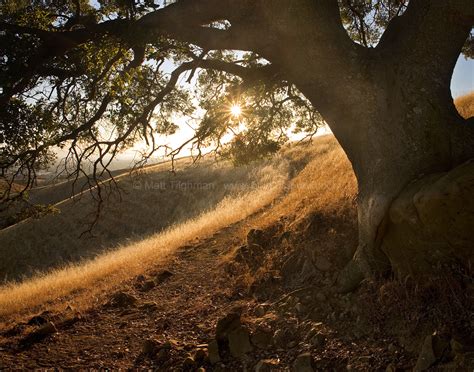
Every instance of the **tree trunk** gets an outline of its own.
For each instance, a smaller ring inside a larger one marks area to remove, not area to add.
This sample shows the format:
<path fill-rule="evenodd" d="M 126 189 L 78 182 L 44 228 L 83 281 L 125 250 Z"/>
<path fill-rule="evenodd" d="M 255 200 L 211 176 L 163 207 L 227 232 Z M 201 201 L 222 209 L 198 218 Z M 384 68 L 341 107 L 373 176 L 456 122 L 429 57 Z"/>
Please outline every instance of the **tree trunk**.
<path fill-rule="evenodd" d="M 365 276 L 385 273 L 391 269 L 388 259 L 380 249 L 386 226 L 389 208 L 394 200 L 411 181 L 428 174 L 447 171 L 474 155 L 474 139 L 472 128 L 458 114 L 453 104 L 448 85 L 442 90 L 437 84 L 428 82 L 422 74 L 412 71 L 406 76 L 385 73 L 385 77 L 375 74 L 367 81 L 373 81 L 371 91 L 360 95 L 352 110 L 343 110 L 336 104 L 337 110 L 327 112 L 328 123 L 351 161 L 358 183 L 358 210 L 359 244 L 353 260 L 339 276 L 339 288 L 342 292 L 353 290 Z"/>
<path fill-rule="evenodd" d="M 391 24 L 375 49 L 362 48 L 349 39 L 338 19 L 339 13 L 336 2 L 328 1 L 317 3 L 304 1 L 281 5 L 286 11 L 266 15 L 261 18 L 272 20 L 267 33 L 279 41 L 259 50 L 261 54 L 281 68 L 321 113 L 349 158 L 358 181 L 359 192 L 358 203 L 359 244 L 353 260 L 340 276 L 340 290 L 345 291 L 353 289 L 364 276 L 387 272 L 389 268 L 388 258 L 380 251 L 390 205 L 408 183 L 423 175 L 447 170 L 474 155 L 474 129 L 457 114 L 450 92 L 450 80 L 457 59 L 470 30 L 473 16 L 468 1 L 424 1 L 412 2 L 404 15 Z"/>

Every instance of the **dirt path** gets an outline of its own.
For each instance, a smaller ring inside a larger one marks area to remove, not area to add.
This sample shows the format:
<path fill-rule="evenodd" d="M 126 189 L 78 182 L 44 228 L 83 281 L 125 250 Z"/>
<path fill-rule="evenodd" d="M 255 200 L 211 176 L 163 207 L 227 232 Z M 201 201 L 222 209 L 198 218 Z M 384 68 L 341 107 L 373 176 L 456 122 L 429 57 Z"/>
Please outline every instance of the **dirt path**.
<path fill-rule="evenodd" d="M 221 258 L 243 241 L 246 232 L 261 212 L 251 218 L 223 229 L 210 238 L 198 241 L 192 245 L 185 246 L 178 250 L 171 262 L 129 282 L 125 283 L 120 291 L 131 295 L 138 301 L 132 306 L 104 306 L 106 299 L 100 300 L 96 307 L 84 314 L 74 314 L 73 309 L 66 309 L 64 314 L 44 314 L 39 322 L 51 320 L 56 324 L 58 332 L 50 335 L 39 341 L 26 339 L 39 326 L 33 325 L 17 325 L 6 331 L 0 338 L 0 368 L 42 368 L 49 367 L 72 368 L 99 368 L 104 367 L 113 368 L 152 367 L 154 362 L 140 357 L 145 340 L 153 339 L 159 342 L 171 341 L 178 343 L 177 352 L 184 352 L 200 344 L 206 343 L 212 338 L 217 320 L 236 305 L 248 306 L 248 300 L 243 300 L 233 293 L 233 286 L 224 272 Z M 150 290 L 144 290 L 153 278 L 160 276 L 165 269 L 174 274 Z"/>

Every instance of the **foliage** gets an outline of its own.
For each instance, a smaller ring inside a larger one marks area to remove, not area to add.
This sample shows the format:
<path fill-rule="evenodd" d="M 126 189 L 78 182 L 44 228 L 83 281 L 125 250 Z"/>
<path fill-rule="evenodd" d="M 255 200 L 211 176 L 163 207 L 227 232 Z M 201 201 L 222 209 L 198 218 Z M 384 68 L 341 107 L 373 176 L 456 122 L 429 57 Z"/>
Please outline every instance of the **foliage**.
<path fill-rule="evenodd" d="M 9 184 L 22 183 L 25 191 L 34 184 L 37 170 L 51 164 L 58 147 L 65 155 L 62 172 L 75 179 L 82 176 L 90 177 L 90 186 L 100 186 L 100 181 L 108 174 L 108 166 L 119 152 L 143 142 L 149 146 L 138 165 L 144 164 L 154 152 L 165 146 L 159 142 L 160 136 L 171 134 L 178 129 L 175 119 L 184 115 L 198 119 L 194 135 L 177 148 L 166 150 L 174 158 L 187 146 L 193 149 L 193 153 L 198 159 L 205 150 L 233 157 L 238 164 L 264 157 L 275 151 L 287 140 L 290 130 L 311 136 L 323 122 L 319 114 L 275 66 L 256 53 L 230 52 L 220 48 L 209 50 L 170 36 L 167 32 L 137 29 L 136 25 L 166 9 L 170 2 L 153 0 L 99 0 L 94 6 L 86 0 L 43 1 L 33 0 L 2 0 L 0 4 L 0 108 L 0 170 Z M 349 35 L 357 42 L 368 47 L 375 46 L 391 19 L 401 15 L 407 7 L 407 0 L 339 0 L 342 21 Z M 225 30 L 232 26 L 227 22 L 212 22 L 212 30 Z M 239 104 L 243 111 L 241 117 L 231 117 L 230 106 Z M 21 196 L 23 192 L 6 192 L 2 201 Z M 466 55 L 472 55 L 472 36 L 465 46 Z M 160 21 L 173 30 L 177 26 Z"/>

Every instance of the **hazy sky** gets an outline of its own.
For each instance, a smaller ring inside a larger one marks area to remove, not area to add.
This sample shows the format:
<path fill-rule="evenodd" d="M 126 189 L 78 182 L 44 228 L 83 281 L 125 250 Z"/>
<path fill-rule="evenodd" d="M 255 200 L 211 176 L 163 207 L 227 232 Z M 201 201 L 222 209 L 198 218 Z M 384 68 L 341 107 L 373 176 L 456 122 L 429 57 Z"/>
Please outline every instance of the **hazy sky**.
<path fill-rule="evenodd" d="M 451 89 L 453 97 L 455 98 L 461 95 L 468 93 L 474 89 L 474 59 L 467 60 L 462 56 L 460 56 L 457 63 L 452 79 L 451 85 Z"/>

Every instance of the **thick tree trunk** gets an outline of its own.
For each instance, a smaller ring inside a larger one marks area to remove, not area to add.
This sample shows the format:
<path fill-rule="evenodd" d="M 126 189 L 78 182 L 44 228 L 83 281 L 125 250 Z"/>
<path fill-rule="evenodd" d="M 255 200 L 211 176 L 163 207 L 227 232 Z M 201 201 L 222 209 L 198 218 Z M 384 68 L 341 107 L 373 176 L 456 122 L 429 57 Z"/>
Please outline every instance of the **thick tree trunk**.
<path fill-rule="evenodd" d="M 457 58 L 471 27 L 472 13 L 463 13 L 468 3 L 461 0 L 457 2 L 417 1 L 407 10 L 406 14 L 390 26 L 376 49 L 366 49 L 350 41 L 341 25 L 335 22 L 339 12 L 334 2 L 323 2 L 316 8 L 309 2 L 299 2 L 293 6 L 287 5 L 282 20 L 274 14 L 266 15 L 272 22 L 268 32 L 278 39 L 281 50 L 272 43 L 270 48 L 261 50 L 262 54 L 282 69 L 321 113 L 337 138 L 352 164 L 359 186 L 358 206 L 359 244 L 353 260 L 340 277 L 340 290 L 351 290 L 365 276 L 389 270 L 388 260 L 380 249 L 390 205 L 408 183 L 424 175 L 447 170 L 474 155 L 474 130 L 457 113 L 450 94 L 450 81 Z"/>
<path fill-rule="evenodd" d="M 353 260 L 339 277 L 340 291 L 351 291 L 364 276 L 388 272 L 390 268 L 387 258 L 380 249 L 391 203 L 411 181 L 428 174 L 447 171 L 474 155 L 474 139 L 471 126 L 466 125 L 455 110 L 449 92 L 440 95 L 436 85 L 430 88 L 426 81 L 421 81 L 414 76 L 410 79 L 400 80 L 390 88 L 378 89 L 376 84 L 372 93 L 362 97 L 357 109 L 350 112 L 343 111 L 334 116 L 334 133 L 349 157 L 358 181 L 359 192 L 358 203 L 359 244 Z M 358 123 L 353 132 L 347 135 L 345 131 L 338 131 L 339 127 L 349 127 Z"/>

